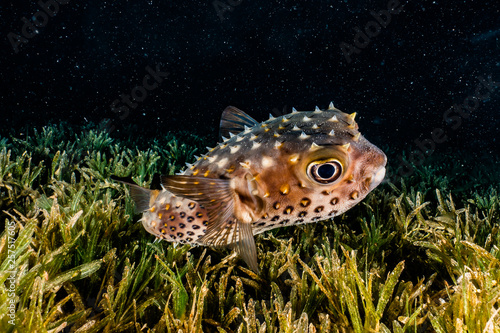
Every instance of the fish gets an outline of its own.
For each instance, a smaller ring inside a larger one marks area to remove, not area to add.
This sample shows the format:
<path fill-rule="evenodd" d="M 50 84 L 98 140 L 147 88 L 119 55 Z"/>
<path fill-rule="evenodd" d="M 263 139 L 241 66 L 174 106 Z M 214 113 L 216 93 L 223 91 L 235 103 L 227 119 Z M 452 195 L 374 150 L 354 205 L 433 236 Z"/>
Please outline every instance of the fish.
<path fill-rule="evenodd" d="M 324 111 L 317 107 L 311 111 L 297 111 L 294 107 L 291 113 L 259 122 L 238 108 L 229 106 L 223 111 L 220 124 L 220 135 L 223 140 L 177 175 L 162 176 L 162 190 L 150 190 L 130 183 L 130 193 L 135 202 L 137 210 L 143 213 L 140 221 L 148 232 L 165 241 L 215 247 L 225 246 L 234 249 L 254 272 L 259 272 L 254 236 L 275 228 L 315 222 L 330 219 L 342 214 L 365 198 L 384 179 L 387 157 L 382 151 L 362 136 L 355 120 L 356 113 L 344 113 L 331 104 Z"/>

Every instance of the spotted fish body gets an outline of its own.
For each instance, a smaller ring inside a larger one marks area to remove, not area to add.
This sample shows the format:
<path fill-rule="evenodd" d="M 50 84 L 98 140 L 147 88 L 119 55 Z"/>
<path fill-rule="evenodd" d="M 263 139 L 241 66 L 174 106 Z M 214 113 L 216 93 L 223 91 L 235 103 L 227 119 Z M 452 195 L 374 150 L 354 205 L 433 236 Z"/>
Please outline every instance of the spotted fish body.
<path fill-rule="evenodd" d="M 259 123 L 243 112 L 233 107 L 228 107 L 223 113 L 221 123 L 221 135 L 229 137 L 195 162 L 179 175 L 163 177 L 163 191 L 150 191 L 133 185 L 131 192 L 140 210 L 144 211 L 142 222 L 147 231 L 160 238 L 170 241 L 211 246 L 233 246 L 254 271 L 258 271 L 254 235 L 279 227 L 318 221 L 340 215 L 359 202 L 383 180 L 385 173 L 386 155 L 361 135 L 354 120 L 355 114 L 347 115 L 330 104 L 329 110 L 298 111 Z"/>

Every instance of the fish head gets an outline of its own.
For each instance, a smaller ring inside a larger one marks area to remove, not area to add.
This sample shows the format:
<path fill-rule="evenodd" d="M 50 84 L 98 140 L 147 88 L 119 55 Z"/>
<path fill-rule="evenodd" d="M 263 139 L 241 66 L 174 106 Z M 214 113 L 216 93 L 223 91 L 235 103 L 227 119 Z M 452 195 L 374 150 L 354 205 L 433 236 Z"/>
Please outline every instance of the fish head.
<path fill-rule="evenodd" d="M 382 151 L 361 136 L 355 141 L 347 138 L 338 144 L 321 144 L 313 151 L 307 151 L 302 154 L 301 162 L 291 169 L 293 173 L 292 178 L 298 179 L 297 194 L 294 200 L 296 203 L 298 198 L 308 197 L 315 203 L 315 207 L 325 207 L 325 212 L 332 216 L 342 214 L 365 198 L 367 194 L 380 184 L 385 175 L 386 156 Z"/>
<path fill-rule="evenodd" d="M 267 216 L 276 217 L 276 221 L 281 219 L 275 215 L 296 215 L 289 217 L 302 218 L 302 223 L 340 215 L 364 199 L 369 192 L 379 185 L 385 176 L 386 156 L 382 151 L 362 136 L 358 130 L 358 126 L 354 121 L 354 115 L 348 115 L 336 109 L 322 112 L 300 112 L 296 119 L 293 115 L 289 120 L 293 125 L 288 130 L 283 130 L 279 136 L 280 148 L 272 151 L 268 158 L 276 162 L 269 168 L 262 168 L 256 178 L 258 192 L 268 198 L 267 203 Z"/>

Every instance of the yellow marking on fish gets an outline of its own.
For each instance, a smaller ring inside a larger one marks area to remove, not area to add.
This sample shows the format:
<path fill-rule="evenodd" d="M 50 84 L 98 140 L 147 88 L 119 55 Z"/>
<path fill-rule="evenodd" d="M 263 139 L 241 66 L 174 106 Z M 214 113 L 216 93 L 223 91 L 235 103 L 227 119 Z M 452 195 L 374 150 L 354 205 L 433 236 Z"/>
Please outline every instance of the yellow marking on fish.
<path fill-rule="evenodd" d="M 289 193 L 290 189 L 290 185 L 286 183 L 282 185 L 281 185 L 280 189 L 280 193 L 283 195 L 287 195 Z"/>
<path fill-rule="evenodd" d="M 177 201 L 176 204 L 176 208 L 179 208 L 182 204 L 182 202 L 181 201 Z"/>
<path fill-rule="evenodd" d="M 204 177 L 207 177 L 210 173 L 210 171 L 208 170 L 204 173 Z"/>
<path fill-rule="evenodd" d="M 293 164 L 297 163 L 299 159 L 299 154 L 294 154 L 289 158 L 289 162 Z"/>
<path fill-rule="evenodd" d="M 357 191 L 353 191 L 355 192 L 351 193 L 351 199 L 355 200 L 356 199 L 359 197 L 359 193 Z"/>
<path fill-rule="evenodd" d="M 281 148 L 283 144 L 282 142 L 276 141 L 274 145 L 274 148 L 277 149 Z"/>
<path fill-rule="evenodd" d="M 307 198 L 305 198 L 300 201 L 301 206 L 306 207 L 311 203 L 311 200 Z"/>
<path fill-rule="evenodd" d="M 155 205 L 154 207 L 153 205 L 150 209 L 150 212 L 154 213 L 156 209 Z"/>
<path fill-rule="evenodd" d="M 158 218 L 161 219 L 163 215 L 162 213 L 158 213 Z"/>
<path fill-rule="evenodd" d="M 196 176 L 199 172 L 199 169 L 195 169 L 192 174 L 194 175 L 192 176 Z"/>
<path fill-rule="evenodd" d="M 165 210 L 169 210 L 170 208 L 170 204 L 166 204 L 165 206 Z"/>
<path fill-rule="evenodd" d="M 226 172 L 231 173 L 235 171 L 235 167 L 236 166 L 232 165 L 227 169 L 226 168 Z"/>
<path fill-rule="evenodd" d="M 357 142 L 358 140 L 359 142 L 359 139 L 361 135 L 361 134 L 359 131 L 355 136 L 354 134 L 353 140 Z"/>

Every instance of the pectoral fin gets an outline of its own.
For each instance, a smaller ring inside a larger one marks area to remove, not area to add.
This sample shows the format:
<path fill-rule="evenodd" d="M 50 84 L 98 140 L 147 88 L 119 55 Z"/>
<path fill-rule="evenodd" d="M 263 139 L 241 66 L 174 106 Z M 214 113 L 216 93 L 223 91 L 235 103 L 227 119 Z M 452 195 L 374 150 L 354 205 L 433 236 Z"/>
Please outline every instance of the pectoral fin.
<path fill-rule="evenodd" d="M 250 209 L 244 202 L 254 202 L 254 200 L 242 200 L 240 195 L 230 187 L 230 180 L 187 176 L 182 176 L 165 176 L 162 180 L 163 186 L 169 191 L 176 195 L 196 201 L 206 209 L 209 217 L 209 222 L 206 234 L 200 239 L 201 243 L 211 246 L 230 246 L 236 250 L 254 272 L 258 272 L 257 257 L 255 242 L 253 236 L 252 224 L 247 221 L 242 221 L 237 217 L 241 212 L 235 213 L 235 200 L 240 205 L 239 210 L 246 212 L 244 216 L 250 216 L 247 211 Z"/>
<path fill-rule="evenodd" d="M 196 201 L 206 209 L 209 217 L 209 224 L 206 236 L 215 229 L 222 229 L 226 227 L 231 218 L 233 211 L 233 203 L 234 203 L 232 191 L 229 187 L 229 180 L 176 175 L 178 176 L 166 176 L 162 177 L 162 184 L 166 189 L 176 195 Z M 228 245 L 226 244 L 217 244 L 214 240 L 214 245 Z"/>

